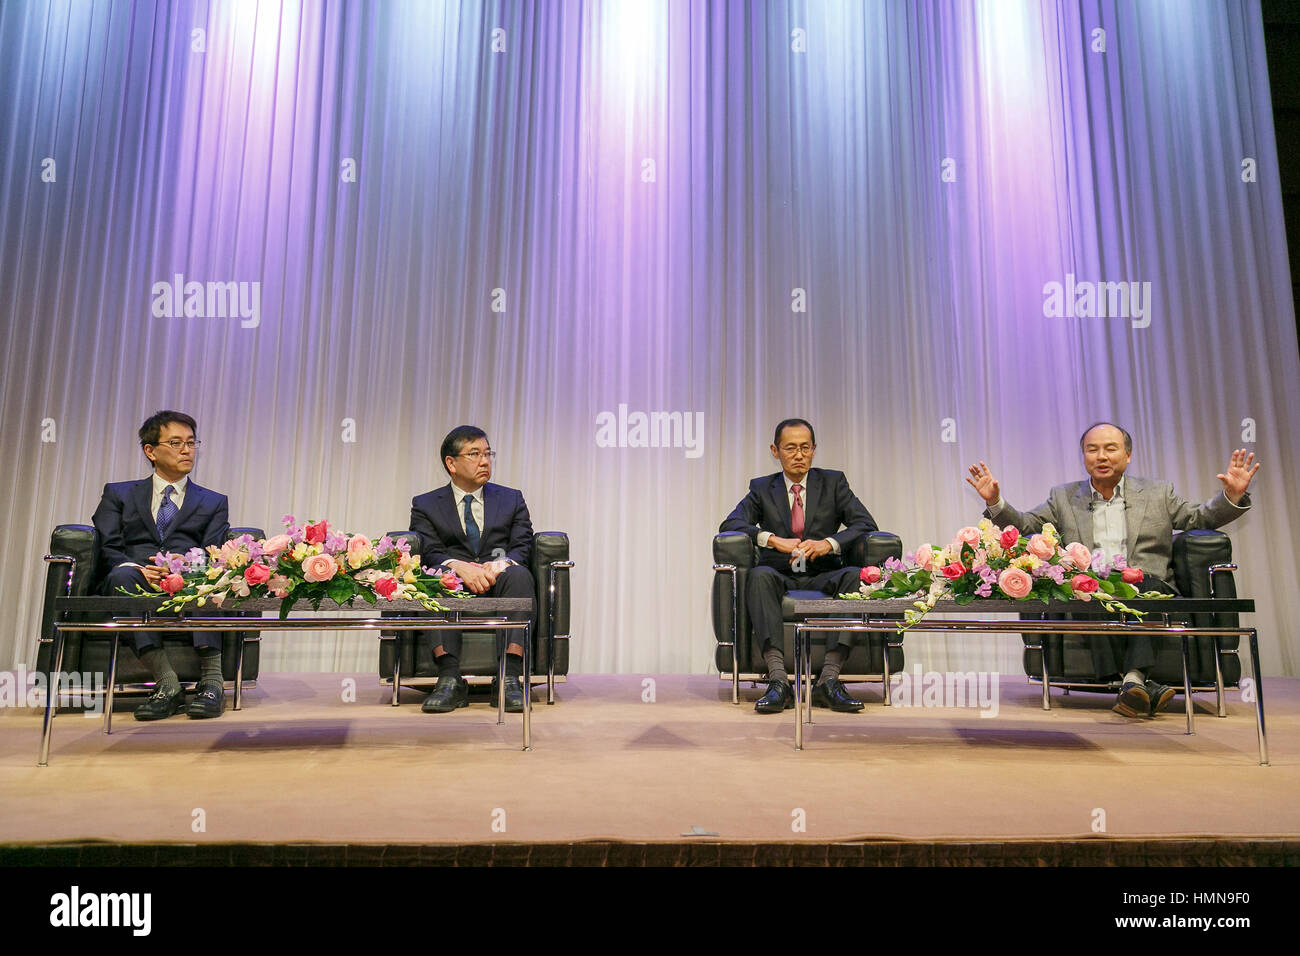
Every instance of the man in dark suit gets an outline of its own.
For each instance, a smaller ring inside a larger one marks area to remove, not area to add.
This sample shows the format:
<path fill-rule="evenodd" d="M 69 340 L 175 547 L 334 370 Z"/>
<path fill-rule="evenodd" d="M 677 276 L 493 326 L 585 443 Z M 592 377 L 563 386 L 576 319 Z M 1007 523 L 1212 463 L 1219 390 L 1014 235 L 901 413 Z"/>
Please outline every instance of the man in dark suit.
<path fill-rule="evenodd" d="M 441 566 L 453 571 L 473 594 L 506 598 L 535 598 L 534 581 L 527 566 L 531 556 L 533 532 L 527 507 L 520 491 L 490 483 L 494 453 L 483 430 L 464 424 L 452 430 L 443 441 L 440 454 L 451 483 L 413 498 L 410 526 L 421 538 L 421 563 L 427 566 Z M 423 703 L 424 712 L 443 713 L 468 705 L 468 686 L 460 671 L 461 634 L 457 631 L 440 631 L 441 641 L 433 650 L 440 674 L 434 688 Z M 505 702 L 508 712 L 522 712 L 524 691 L 521 686 L 523 645 L 513 641 L 506 648 Z M 493 702 L 499 689 L 493 684 Z"/>
<path fill-rule="evenodd" d="M 817 590 L 830 596 L 858 590 L 861 568 L 843 566 L 843 548 L 878 528 L 869 513 L 852 492 L 842 472 L 811 468 L 816 447 L 813 427 L 804 419 L 788 419 L 778 424 L 770 452 L 781 464 L 782 472 L 750 481 L 749 492 L 720 526 L 720 532 L 745 532 L 758 546 L 758 565 L 749 572 L 745 598 L 747 611 L 768 671 L 768 689 L 755 708 L 758 713 L 778 713 L 794 703 L 783 654 L 784 629 L 781 605 L 784 594 L 794 589 Z M 864 705 L 847 694 L 838 676 L 849 651 L 829 635 L 824 665 L 812 697 L 812 704 L 842 712 L 859 712 Z"/>
<path fill-rule="evenodd" d="M 1001 524 L 1010 524 L 1026 535 L 1038 533 L 1047 522 L 1055 525 L 1063 544 L 1078 542 L 1112 560 L 1118 554 L 1144 575 L 1138 589 L 1177 594 L 1172 584 L 1173 531 L 1220 527 L 1244 513 L 1251 505 L 1247 489 L 1260 466 L 1243 450 L 1233 451 L 1226 473 L 1216 475 L 1224 490 L 1200 506 L 1176 496 L 1171 483 L 1125 475 L 1133 451 L 1130 433 L 1113 423 L 1101 422 L 1089 427 L 1079 440 L 1088 479 L 1052 487 L 1047 501 L 1028 512 L 1020 512 L 1001 498 L 999 485 L 984 462 L 970 466 L 968 481 L 986 502 L 985 516 Z M 1126 717 L 1155 717 L 1175 695 L 1173 688 L 1146 679 L 1145 674 L 1155 662 L 1157 642 L 1171 638 L 1096 638 L 1091 641 L 1098 672 L 1124 674 L 1122 687 L 1113 710 Z"/>
<path fill-rule="evenodd" d="M 177 411 L 159 411 L 144 422 L 138 433 L 144 454 L 154 468 L 151 478 L 107 484 L 92 520 L 98 536 L 97 573 L 104 595 L 118 595 L 119 589 L 160 591 L 159 583 L 168 572 L 150 561 L 156 553 L 179 553 L 224 543 L 229 529 L 227 497 L 189 481 L 199 446 L 194 418 Z M 136 653 L 155 678 L 155 692 L 134 712 L 137 720 L 154 720 L 171 716 L 185 705 L 184 692 L 162 644 L 160 632 L 132 632 Z M 220 633 L 196 631 L 192 636 L 202 669 L 196 693 L 186 712 L 192 718 L 220 717 L 224 705 Z"/>

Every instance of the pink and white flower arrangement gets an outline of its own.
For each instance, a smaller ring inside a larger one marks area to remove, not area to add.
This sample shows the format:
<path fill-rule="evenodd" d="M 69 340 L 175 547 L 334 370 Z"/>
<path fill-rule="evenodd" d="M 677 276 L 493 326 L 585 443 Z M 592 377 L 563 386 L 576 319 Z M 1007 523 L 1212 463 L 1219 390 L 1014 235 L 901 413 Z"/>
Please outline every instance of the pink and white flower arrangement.
<path fill-rule="evenodd" d="M 1028 601 L 1096 601 L 1107 610 L 1142 616 L 1120 602 L 1125 599 L 1169 597 L 1163 593 L 1138 591 L 1143 572 L 1127 566 L 1123 556 L 1106 557 L 1076 542 L 1062 546 L 1056 528 L 1046 523 L 1040 532 L 1026 538 L 1014 527 L 999 528 L 986 518 L 976 526 L 961 529 L 947 546 L 937 547 L 926 543 L 900 561 L 891 557 L 882 567 L 863 568 L 859 591 L 839 596 L 851 599 L 913 599 L 901 630 L 916 624 L 944 598 L 963 606 L 980 599 Z"/>
<path fill-rule="evenodd" d="M 424 568 L 405 539 L 385 536 L 375 541 L 365 536 L 335 531 L 325 519 L 300 526 L 292 515 L 284 516 L 285 531 L 259 541 L 247 534 L 205 550 L 193 549 L 185 555 L 157 554 L 152 563 L 168 570 L 159 587 L 168 596 L 159 608 L 178 611 L 190 603 L 200 607 L 209 602 L 219 607 L 233 606 L 248 598 L 269 597 L 281 600 L 280 615 L 284 617 L 298 600 L 307 601 L 315 610 L 326 597 L 339 605 L 351 606 L 357 597 L 371 605 L 380 601 L 415 600 L 428 610 L 448 610 L 437 600 L 443 596 L 472 597 L 456 576 L 442 569 Z"/>

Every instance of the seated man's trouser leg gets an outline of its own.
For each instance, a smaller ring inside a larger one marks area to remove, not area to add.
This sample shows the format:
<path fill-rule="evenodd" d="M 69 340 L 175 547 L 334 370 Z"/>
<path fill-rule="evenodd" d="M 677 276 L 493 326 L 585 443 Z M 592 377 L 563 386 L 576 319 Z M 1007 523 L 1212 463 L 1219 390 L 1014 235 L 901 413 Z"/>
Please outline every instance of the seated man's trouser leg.
<path fill-rule="evenodd" d="M 122 596 L 118 588 L 126 588 L 130 593 L 135 593 L 137 588 L 152 593 L 157 593 L 159 598 L 163 598 L 162 592 L 155 592 L 148 584 L 141 570 L 135 567 L 119 566 L 109 572 L 101 589 L 106 596 Z M 186 632 L 173 632 L 133 631 L 129 636 L 137 656 L 148 651 L 163 647 L 163 637 L 169 634 L 182 638 Z M 205 630 L 189 632 L 195 649 L 210 648 L 220 651 L 222 644 L 221 632 Z"/>
<path fill-rule="evenodd" d="M 1096 673 L 1100 676 L 1115 674 L 1121 677 L 1134 670 L 1146 673 L 1155 663 L 1158 650 L 1169 642 L 1179 640 L 1174 637 L 1130 637 L 1099 635 L 1090 639 Z M 1143 591 L 1157 591 L 1177 596 L 1176 589 L 1162 580 L 1148 575 L 1139 587 Z M 1157 614 L 1153 612 L 1147 616 L 1154 618 Z"/>
<path fill-rule="evenodd" d="M 523 565 L 511 565 L 499 574 L 494 584 L 481 596 L 500 598 L 522 598 L 534 600 L 536 596 L 531 572 Z M 440 643 L 448 654 L 460 659 L 462 647 L 462 631 L 422 632 L 431 635 L 435 647 Z M 523 644 L 523 630 L 512 629 L 497 632 L 498 642 L 502 648 L 511 643 Z M 526 616 L 518 616 L 519 620 L 528 619 L 532 624 L 531 634 L 536 632 L 535 610 Z"/>
<path fill-rule="evenodd" d="M 760 652 L 770 644 L 779 650 L 784 649 L 784 624 L 782 612 L 782 599 L 789 590 L 816 590 L 830 596 L 857 590 L 859 586 L 861 568 L 848 567 L 815 575 L 799 575 L 783 572 L 769 566 L 759 566 L 749 570 L 745 604 Z M 827 632 L 826 650 L 830 653 L 839 643 L 837 632 Z"/>

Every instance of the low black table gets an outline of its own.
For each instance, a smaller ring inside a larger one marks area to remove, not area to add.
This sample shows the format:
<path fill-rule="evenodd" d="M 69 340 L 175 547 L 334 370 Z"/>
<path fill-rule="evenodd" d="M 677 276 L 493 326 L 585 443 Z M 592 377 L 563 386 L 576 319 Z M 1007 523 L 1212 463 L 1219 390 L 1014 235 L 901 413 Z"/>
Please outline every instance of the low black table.
<path fill-rule="evenodd" d="M 38 766 L 47 766 L 64 649 L 65 632 L 103 633 L 111 636 L 103 733 L 111 734 L 116 661 L 121 633 L 133 631 L 279 631 L 336 630 L 348 631 L 523 630 L 523 687 L 531 689 L 531 625 L 528 619 L 534 602 L 526 598 L 492 598 L 444 599 L 448 612 L 428 611 L 417 601 L 403 600 L 351 607 L 324 599 L 318 612 L 303 602 L 285 618 L 252 616 L 268 612 L 279 612 L 281 601 L 272 597 L 247 600 L 223 610 L 209 604 L 202 608 L 187 608 L 186 613 L 160 612 L 161 598 L 89 596 L 55 598 L 54 610 L 59 619 L 53 625 L 52 679 L 46 695 L 44 722 Z M 522 750 L 531 751 L 531 692 L 525 692 L 522 727 Z M 242 709 L 243 641 L 238 646 L 233 710 Z M 71 623 L 64 617 L 71 612 L 111 616 L 111 620 L 99 623 Z M 392 704 L 397 707 L 400 688 L 400 654 L 395 655 Z M 499 653 L 498 687 L 505 685 L 505 653 Z M 498 693 L 498 724 L 504 724 L 505 693 Z M 370 612 L 368 617 L 340 617 L 337 612 Z M 377 616 L 382 611 L 395 616 Z"/>
<path fill-rule="evenodd" d="M 1196 613 L 1254 613 L 1254 600 L 1231 598 L 1172 598 L 1168 599 L 1133 599 L 1122 602 L 1130 609 L 1146 613 L 1146 619 L 1077 621 L 1052 619 L 1054 615 L 1107 613 L 1097 601 L 1041 601 L 980 600 L 961 606 L 954 600 L 941 600 L 921 622 L 907 630 L 931 632 L 954 631 L 1033 634 L 1054 633 L 1101 635 L 1181 637 L 1187 734 L 1194 734 L 1194 705 L 1189 671 L 1188 638 L 1204 635 L 1215 639 L 1217 682 L 1222 714 L 1222 677 L 1217 664 L 1220 638 L 1234 636 L 1249 638 L 1255 690 L 1255 706 L 1260 766 L 1268 763 L 1257 632 L 1253 627 L 1196 627 L 1165 619 Z M 900 621 L 883 617 L 902 614 L 913 606 L 912 599 L 855 600 L 831 598 L 816 600 L 786 598 L 783 607 L 785 620 L 794 624 L 796 723 L 795 750 L 803 750 L 803 724 L 813 724 L 811 702 L 811 634 L 818 632 L 859 632 L 893 634 L 888 646 L 901 646 Z M 1042 652 L 1042 709 L 1050 710 L 1047 654 Z M 991 619 L 987 615 L 1016 615 L 1042 612 L 1043 620 Z M 883 656 L 884 704 L 889 706 L 888 648 Z M 935 619 L 936 614 L 959 615 L 945 620 Z"/>

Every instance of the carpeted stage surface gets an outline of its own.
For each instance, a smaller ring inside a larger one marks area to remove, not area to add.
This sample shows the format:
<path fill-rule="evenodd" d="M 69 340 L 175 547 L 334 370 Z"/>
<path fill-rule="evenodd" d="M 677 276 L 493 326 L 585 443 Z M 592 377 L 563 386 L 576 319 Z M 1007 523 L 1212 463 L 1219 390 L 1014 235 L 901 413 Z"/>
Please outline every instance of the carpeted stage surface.
<path fill-rule="evenodd" d="M 1300 679 L 1271 679 L 1265 684 L 1271 767 L 1258 766 L 1253 706 L 1230 691 L 1228 719 L 1213 716 L 1213 695 L 1201 696 L 1195 736 L 1185 736 L 1181 701 L 1155 721 L 1130 722 L 1112 714 L 1104 696 L 1053 693 L 1053 712 L 1040 710 L 1038 690 L 1016 676 L 1003 679 L 997 716 L 982 719 L 977 709 L 880 706 L 878 684 L 853 687 L 869 704 L 860 716 L 817 711 L 803 753 L 793 750 L 793 713 L 763 718 L 751 710 L 758 690 L 743 686 L 741 707 L 729 704 L 728 686 L 713 676 L 657 676 L 651 690 L 636 676 L 576 676 L 558 687 L 555 707 L 534 691 L 533 752 L 521 752 L 519 715 L 500 727 L 484 698 L 451 715 L 422 715 L 419 692 L 408 690 L 395 710 L 374 675 L 265 675 L 240 711 L 206 723 L 178 716 L 148 725 L 119 710 L 112 737 L 102 736 L 100 720 L 65 711 L 56 719 L 49 767 L 36 767 L 41 719 L 32 709 L 0 711 L 0 846 L 106 841 L 115 844 L 195 844 L 201 862 L 203 846 L 263 845 L 263 862 L 312 861 L 311 844 L 327 844 L 342 861 L 467 862 L 583 862 L 607 842 L 601 862 L 798 862 L 940 862 L 933 848 L 942 844 L 985 846 L 984 855 L 1020 862 L 1064 862 L 1062 847 L 1082 847 L 1075 859 L 1140 862 L 1175 856 L 1202 862 L 1300 862 Z M 356 681 L 356 701 L 344 701 L 343 684 Z M 60 860 L 92 862 L 70 847 Z"/>

